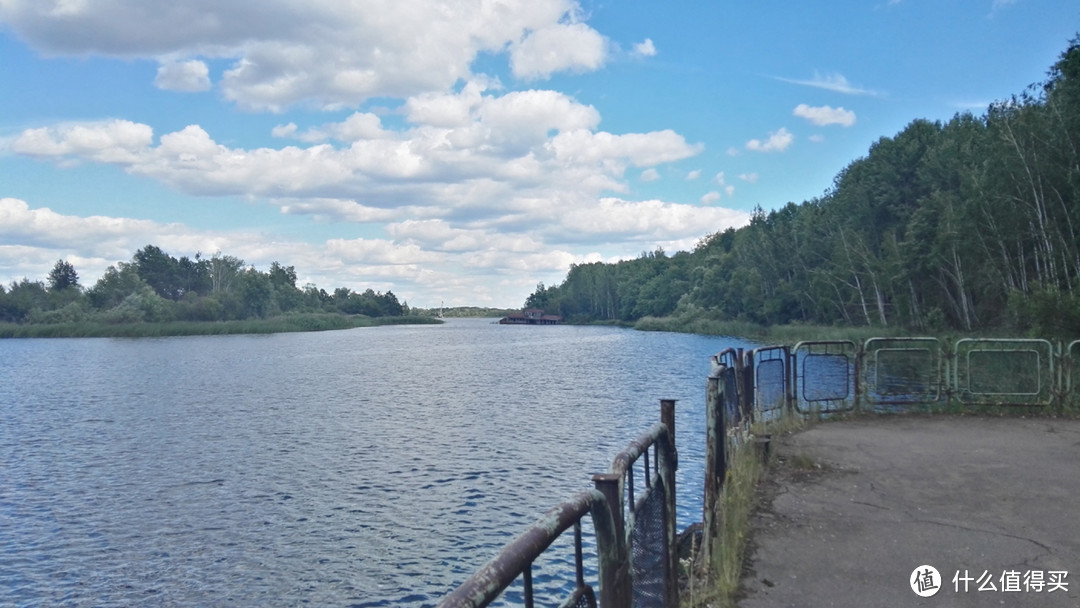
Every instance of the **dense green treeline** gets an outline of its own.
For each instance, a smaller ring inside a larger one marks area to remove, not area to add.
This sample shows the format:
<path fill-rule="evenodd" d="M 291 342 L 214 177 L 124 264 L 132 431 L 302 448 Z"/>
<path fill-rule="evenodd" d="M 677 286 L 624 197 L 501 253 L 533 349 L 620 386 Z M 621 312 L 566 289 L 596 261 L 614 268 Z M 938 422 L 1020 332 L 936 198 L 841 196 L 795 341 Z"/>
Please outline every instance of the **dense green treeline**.
<path fill-rule="evenodd" d="M 92 287 L 85 289 L 80 285 L 76 269 L 67 261 L 59 259 L 45 281 L 32 281 L 25 278 L 6 287 L 0 285 L 0 322 L 24 325 L 74 326 L 78 324 L 115 325 L 146 322 L 151 323 L 238 321 L 273 318 L 283 315 L 310 315 L 305 322 L 317 327 L 335 325 L 317 315 L 362 315 L 368 317 L 398 317 L 408 314 L 408 304 L 399 302 L 393 292 L 380 293 L 369 289 L 359 293 L 341 287 L 330 293 L 313 285 L 298 287 L 295 268 L 274 262 L 266 272 L 259 271 L 234 256 L 217 254 L 209 258 L 200 256 L 175 258 L 152 244 L 135 252 L 130 262 L 110 266 Z"/>
<path fill-rule="evenodd" d="M 1077 36 L 1049 72 L 1047 80 L 1006 101 L 994 103 L 982 116 L 961 113 L 946 123 L 916 120 L 895 136 L 882 138 L 836 176 L 833 187 L 819 198 L 766 213 L 758 209 L 748 226 L 709 235 L 692 251 L 668 255 L 659 250 L 625 262 L 572 265 L 564 282 L 551 288 L 540 285 L 525 303 L 578 320 L 634 321 L 646 316 L 680 316 L 770 324 L 805 323 L 973 331 L 996 327 L 1042 335 L 1080 336 L 1080 40 Z"/>

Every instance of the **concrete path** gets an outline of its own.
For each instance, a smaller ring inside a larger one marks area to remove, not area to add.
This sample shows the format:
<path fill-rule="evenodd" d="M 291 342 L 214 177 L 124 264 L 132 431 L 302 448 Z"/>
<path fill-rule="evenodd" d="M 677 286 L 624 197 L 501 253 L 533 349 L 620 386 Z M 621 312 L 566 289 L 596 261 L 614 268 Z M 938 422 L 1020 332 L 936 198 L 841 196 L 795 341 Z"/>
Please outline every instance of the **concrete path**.
<path fill-rule="evenodd" d="M 750 571 L 745 574 L 740 608 L 849 606 L 853 607 L 948 606 L 1080 607 L 1080 420 L 986 418 L 971 416 L 885 416 L 819 424 L 799 434 L 773 439 L 780 461 L 762 488 L 763 507 L 754 518 Z M 910 587 L 915 569 L 930 564 L 940 573 L 940 587 L 934 596 L 921 597 Z"/>

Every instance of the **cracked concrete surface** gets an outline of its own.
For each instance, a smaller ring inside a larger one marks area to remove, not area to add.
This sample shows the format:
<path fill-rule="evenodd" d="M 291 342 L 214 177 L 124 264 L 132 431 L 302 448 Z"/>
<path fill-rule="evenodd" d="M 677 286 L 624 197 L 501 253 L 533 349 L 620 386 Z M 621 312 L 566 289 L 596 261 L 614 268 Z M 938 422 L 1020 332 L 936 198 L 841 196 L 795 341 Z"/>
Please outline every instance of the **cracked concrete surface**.
<path fill-rule="evenodd" d="M 885 416 L 824 423 L 794 435 L 773 439 L 779 460 L 761 489 L 761 507 L 754 517 L 750 560 L 743 579 L 742 608 L 831 606 L 876 607 L 916 606 L 983 607 L 987 606 L 1080 607 L 1080 421 L 1039 418 L 986 418 L 974 416 Z M 1068 590 L 1001 592 L 1005 572 L 1068 571 Z M 932 565 L 941 573 L 942 587 L 933 597 L 921 598 L 912 591 L 908 579 L 920 565 Z M 953 576 L 966 570 L 975 580 L 987 572 L 998 591 L 978 591 L 978 583 L 953 582 Z"/>

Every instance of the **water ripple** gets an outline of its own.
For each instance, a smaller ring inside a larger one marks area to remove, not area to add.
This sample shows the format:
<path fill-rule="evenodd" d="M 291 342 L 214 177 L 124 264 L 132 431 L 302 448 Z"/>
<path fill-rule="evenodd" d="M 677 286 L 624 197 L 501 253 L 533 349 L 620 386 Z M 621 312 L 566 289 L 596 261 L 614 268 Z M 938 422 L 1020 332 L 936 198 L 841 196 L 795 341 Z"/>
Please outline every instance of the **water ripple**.
<path fill-rule="evenodd" d="M 375 328 L 313 334 L 199 337 L 141 340 L 25 340 L 0 342 L 0 571 L 0 605 L 127 606 L 432 605 L 550 507 L 589 484 L 590 474 L 605 470 L 612 456 L 658 417 L 658 398 L 679 398 L 680 516 L 684 525 L 700 517 L 703 388 L 708 356 L 732 344 L 721 339 L 601 328 L 507 328 L 480 321 L 456 321 L 443 326 Z M 537 568 L 537 585 L 558 589 L 573 550 L 562 540 Z"/>

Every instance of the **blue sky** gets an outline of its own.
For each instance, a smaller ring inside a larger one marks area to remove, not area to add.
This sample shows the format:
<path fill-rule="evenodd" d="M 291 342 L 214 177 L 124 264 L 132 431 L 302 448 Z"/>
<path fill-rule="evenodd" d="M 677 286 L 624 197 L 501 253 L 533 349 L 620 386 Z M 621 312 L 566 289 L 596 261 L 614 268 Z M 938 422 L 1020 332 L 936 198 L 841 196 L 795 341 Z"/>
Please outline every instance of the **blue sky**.
<path fill-rule="evenodd" d="M 571 264 L 632 258 L 644 251 L 690 249 L 702 236 L 745 223 L 756 205 L 767 210 L 822 195 L 840 170 L 916 118 L 947 120 L 963 110 L 976 113 L 1040 80 L 1080 28 L 1080 6 L 1061 0 L 886 0 L 815 2 L 677 2 L 533 0 L 274 0 L 194 0 L 155 4 L 140 0 L 0 0 L 0 282 L 43 279 L 59 257 L 73 262 L 85 286 L 148 243 L 179 256 L 223 252 L 265 271 L 273 260 L 296 267 L 300 284 L 391 291 L 414 306 L 463 305 L 518 307 L 538 282 L 559 283 Z"/>

